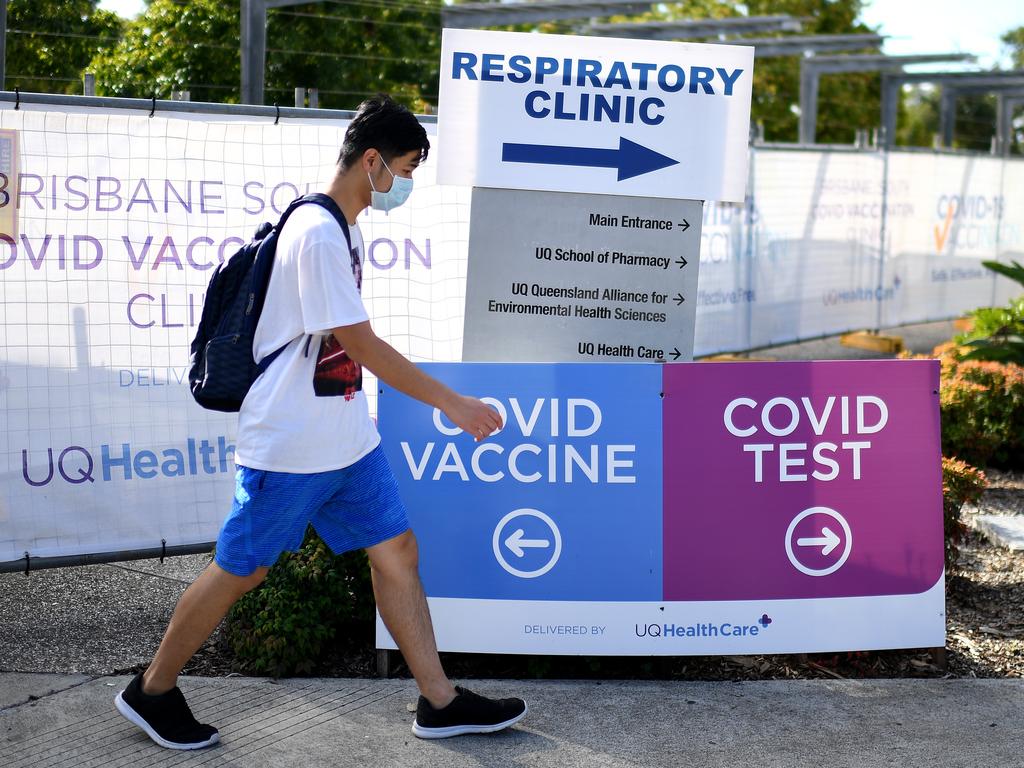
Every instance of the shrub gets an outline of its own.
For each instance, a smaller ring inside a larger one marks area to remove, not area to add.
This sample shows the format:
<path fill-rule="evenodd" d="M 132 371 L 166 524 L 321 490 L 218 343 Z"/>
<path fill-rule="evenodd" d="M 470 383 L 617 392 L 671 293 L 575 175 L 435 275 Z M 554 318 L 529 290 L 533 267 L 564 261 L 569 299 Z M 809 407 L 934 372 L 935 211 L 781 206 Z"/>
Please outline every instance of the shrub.
<path fill-rule="evenodd" d="M 312 673 L 330 651 L 356 626 L 366 627 L 374 618 L 374 604 L 368 563 L 364 551 L 351 552 L 337 557 L 310 527 L 299 552 L 282 554 L 260 586 L 243 597 L 229 612 L 225 633 L 242 671 L 276 677 Z"/>
<path fill-rule="evenodd" d="M 967 358 L 971 348 L 952 341 L 935 348 L 932 356 L 939 359 L 941 366 L 940 399 L 943 455 L 959 457 L 977 466 L 994 466 L 1012 469 L 1024 468 L 1024 366 L 1007 363 L 977 361 Z M 929 356 L 904 353 L 899 356 L 904 359 L 923 359 Z"/>
<path fill-rule="evenodd" d="M 959 459 L 943 457 L 942 462 L 945 547 L 945 560 L 947 573 L 956 562 L 959 556 L 959 543 L 966 529 L 961 517 L 961 511 L 964 504 L 977 501 L 987 486 L 987 480 L 983 472 Z"/>
<path fill-rule="evenodd" d="M 965 359 L 1000 361 L 1024 365 L 1024 296 L 1010 301 L 1008 307 L 989 307 L 976 309 L 970 314 L 974 321 L 974 327 L 970 332 L 957 337 L 958 342 L 971 348 Z"/>
<path fill-rule="evenodd" d="M 1024 366 L 967 360 L 950 366 L 943 378 L 940 392 L 943 455 L 959 456 L 974 465 L 1016 468 L 1024 466 Z"/>
<path fill-rule="evenodd" d="M 965 359 L 997 361 L 1024 365 L 1024 296 L 1010 300 L 1008 307 L 989 307 L 977 309 L 970 313 L 974 326 L 971 331 L 958 337 L 956 341 L 970 347 Z M 1014 261 L 1009 264 L 984 260 L 983 265 L 990 270 L 1016 281 L 1024 287 L 1024 265 Z"/>

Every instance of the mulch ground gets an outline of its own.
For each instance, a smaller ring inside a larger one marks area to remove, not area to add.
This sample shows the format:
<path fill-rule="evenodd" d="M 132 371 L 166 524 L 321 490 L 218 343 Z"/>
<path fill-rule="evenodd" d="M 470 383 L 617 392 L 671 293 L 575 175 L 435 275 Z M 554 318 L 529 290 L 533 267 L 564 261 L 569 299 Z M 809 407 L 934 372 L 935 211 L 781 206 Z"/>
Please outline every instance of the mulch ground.
<path fill-rule="evenodd" d="M 972 527 L 961 544 L 958 566 L 947 574 L 947 643 L 944 660 L 926 649 L 915 650 L 794 655 L 653 657 L 638 658 L 441 654 L 446 669 L 452 678 L 661 679 L 725 681 L 740 680 L 894 678 L 1024 678 L 1024 552 L 1014 552 L 995 545 Z M 335 653 L 311 673 L 314 677 L 373 677 L 377 672 L 372 623 L 354 628 Z M 1024 514 L 1024 473 L 989 472 L 990 487 L 977 505 L 965 507 L 963 515 L 969 526 L 977 514 Z M 239 674 L 239 667 L 218 631 L 193 659 L 184 674 L 215 676 Z M 409 676 L 400 656 L 393 654 L 395 676 Z"/>

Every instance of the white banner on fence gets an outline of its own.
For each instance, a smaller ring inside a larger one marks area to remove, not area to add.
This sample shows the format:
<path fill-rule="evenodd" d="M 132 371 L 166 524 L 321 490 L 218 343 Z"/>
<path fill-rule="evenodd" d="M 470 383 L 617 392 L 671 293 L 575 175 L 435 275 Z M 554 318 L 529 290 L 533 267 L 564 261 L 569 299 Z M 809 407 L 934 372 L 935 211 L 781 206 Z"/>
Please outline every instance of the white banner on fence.
<path fill-rule="evenodd" d="M 0 239 L 0 562 L 23 559 L 25 552 L 44 557 L 212 542 L 229 507 L 233 491 L 235 416 L 206 411 L 194 404 L 187 386 L 188 351 L 213 266 L 240 246 L 262 221 L 275 220 L 295 195 L 321 189 L 331 175 L 346 125 L 342 121 L 231 119 L 113 114 L 97 110 L 48 111 L 0 110 L 0 129 L 14 132 L 21 149 L 16 169 L 3 180 L 0 200 L 17 211 L 17 227 Z M 366 215 L 362 227 L 368 251 L 364 295 L 377 330 L 404 353 L 418 360 L 456 360 L 461 353 L 469 190 L 435 187 L 433 156 L 417 173 L 417 192 L 406 206 L 390 215 Z"/>
<path fill-rule="evenodd" d="M 333 170 L 346 122 L 340 121 L 170 115 L 24 105 L 0 110 L 0 482 L 0 563 L 31 557 L 73 555 L 213 541 L 232 495 L 234 417 L 202 410 L 191 401 L 186 380 L 188 351 L 211 269 L 298 194 L 322 188 Z M 982 258 L 1024 259 L 1024 162 L 912 153 L 889 155 L 884 261 L 882 219 L 885 158 L 875 153 L 757 150 L 752 153 L 750 195 L 745 204 L 707 204 L 703 221 L 695 355 L 745 349 L 865 327 L 955 316 L 971 306 L 1002 302 L 1017 291 L 1013 282 L 981 273 Z M 435 185 L 436 155 L 419 170 L 410 203 L 388 216 L 368 212 L 362 225 L 368 248 L 364 297 L 377 332 L 416 361 L 451 361 L 461 359 L 470 189 Z"/>

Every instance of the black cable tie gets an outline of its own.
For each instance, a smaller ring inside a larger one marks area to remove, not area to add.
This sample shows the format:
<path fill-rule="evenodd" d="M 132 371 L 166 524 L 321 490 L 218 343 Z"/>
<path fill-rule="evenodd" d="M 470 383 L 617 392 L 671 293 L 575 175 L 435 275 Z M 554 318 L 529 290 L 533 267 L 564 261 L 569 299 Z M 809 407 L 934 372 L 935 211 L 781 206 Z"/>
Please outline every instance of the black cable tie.
<path fill-rule="evenodd" d="M 156 106 L 156 102 L 157 98 L 155 93 L 152 98 L 152 104 L 151 111 L 149 115 L 150 119 L 154 117 Z"/>
<path fill-rule="evenodd" d="M 20 109 L 20 88 L 16 86 L 15 90 L 16 96 L 16 102 L 14 108 L 16 110 Z"/>
<path fill-rule="evenodd" d="M 162 549 L 160 558 L 160 562 L 162 565 L 166 556 L 166 539 L 161 539 Z"/>
<path fill-rule="evenodd" d="M 280 117 L 280 108 L 278 102 L 275 101 L 274 106 L 276 110 L 276 115 L 274 125 L 278 125 Z"/>
<path fill-rule="evenodd" d="M 30 555 L 27 550 L 24 554 L 26 566 L 25 569 L 25 577 L 29 576 L 30 570 Z"/>

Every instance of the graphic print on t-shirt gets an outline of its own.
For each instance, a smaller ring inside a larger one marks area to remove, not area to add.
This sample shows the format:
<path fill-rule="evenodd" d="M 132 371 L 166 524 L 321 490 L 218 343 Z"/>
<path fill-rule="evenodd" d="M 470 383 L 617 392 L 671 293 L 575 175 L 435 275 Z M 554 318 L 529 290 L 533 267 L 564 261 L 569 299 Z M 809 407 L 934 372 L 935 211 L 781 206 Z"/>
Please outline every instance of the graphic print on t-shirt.
<path fill-rule="evenodd" d="M 327 334 L 322 339 L 315 367 L 313 381 L 315 395 L 319 397 L 344 396 L 346 400 L 351 400 L 362 388 L 362 367 L 350 358 L 333 334 Z M 357 290 L 361 292 L 362 263 L 358 249 L 352 247 L 350 251 L 352 272 L 355 279 Z"/>

